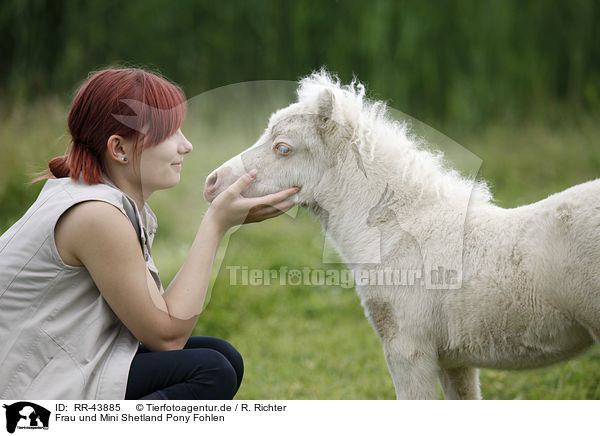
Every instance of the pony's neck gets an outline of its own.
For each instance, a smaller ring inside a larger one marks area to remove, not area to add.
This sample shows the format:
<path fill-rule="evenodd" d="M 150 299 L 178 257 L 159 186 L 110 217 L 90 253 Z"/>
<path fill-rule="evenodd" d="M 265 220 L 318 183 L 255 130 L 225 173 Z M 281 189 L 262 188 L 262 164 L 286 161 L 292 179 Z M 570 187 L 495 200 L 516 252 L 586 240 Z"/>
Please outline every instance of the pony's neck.
<path fill-rule="evenodd" d="M 433 155 L 402 145 L 395 149 L 389 147 L 374 147 L 370 157 L 362 156 L 362 166 L 357 164 L 354 156 L 349 152 L 345 160 L 333 170 L 333 177 L 325 178 L 317 196 L 318 204 L 330 213 L 346 213 L 359 214 L 366 213 L 376 205 L 386 190 L 397 219 L 401 221 L 407 215 L 414 216 L 418 209 L 441 203 L 448 199 L 445 190 L 456 195 L 463 187 L 455 176 L 445 173 L 437 164 Z M 467 190 L 462 189 L 464 195 L 470 194 Z"/>
<path fill-rule="evenodd" d="M 444 169 L 438 165 L 433 155 L 411 147 L 400 144 L 398 148 L 384 147 L 372 149 L 372 156 L 363 159 L 364 172 L 356 162 L 352 153 L 348 153 L 345 160 L 323 182 L 316 199 L 318 204 L 310 209 L 320 218 L 324 231 L 347 263 L 372 263 L 368 259 L 379 259 L 382 238 L 388 237 L 386 229 L 393 227 L 411 229 L 419 221 L 419 217 L 441 208 L 465 208 L 471 194 L 464 181 L 450 173 L 444 173 Z M 393 213 L 377 224 L 369 223 L 369 215 L 384 207 L 389 208 Z"/>
<path fill-rule="evenodd" d="M 369 178 L 369 169 L 366 167 L 367 177 L 351 157 L 321 180 L 321 188 L 315 196 L 315 203 L 310 205 L 310 211 L 320 219 L 323 231 L 347 264 L 379 263 L 380 257 L 380 246 L 381 226 L 368 225 L 369 212 L 376 206 L 378 200 L 386 188 L 386 179 L 373 172 Z"/>

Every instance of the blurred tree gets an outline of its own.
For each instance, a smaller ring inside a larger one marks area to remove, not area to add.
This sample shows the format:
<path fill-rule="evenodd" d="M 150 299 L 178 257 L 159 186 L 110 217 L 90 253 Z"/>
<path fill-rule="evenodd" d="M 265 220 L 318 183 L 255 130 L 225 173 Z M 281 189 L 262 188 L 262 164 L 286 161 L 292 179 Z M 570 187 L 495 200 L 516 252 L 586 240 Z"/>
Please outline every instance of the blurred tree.
<path fill-rule="evenodd" d="M 88 72 L 112 64 L 139 65 L 152 68 L 183 85 L 189 95 L 230 83 L 263 79 L 294 80 L 325 64 L 347 81 L 355 75 L 393 105 L 422 119 L 457 120 L 470 124 L 492 117 L 543 112 L 549 104 L 567 105 L 574 110 L 597 110 L 600 104 L 600 8 L 599 0 L 534 0 L 526 2 L 514 0 L 443 0 L 432 2 L 405 0 L 350 1 L 284 0 L 254 0 L 225 2 L 149 0 L 143 2 L 60 0 L 4 0 L 0 6 L 1 95 L 10 99 L 33 99 L 48 92 L 68 97 Z"/>

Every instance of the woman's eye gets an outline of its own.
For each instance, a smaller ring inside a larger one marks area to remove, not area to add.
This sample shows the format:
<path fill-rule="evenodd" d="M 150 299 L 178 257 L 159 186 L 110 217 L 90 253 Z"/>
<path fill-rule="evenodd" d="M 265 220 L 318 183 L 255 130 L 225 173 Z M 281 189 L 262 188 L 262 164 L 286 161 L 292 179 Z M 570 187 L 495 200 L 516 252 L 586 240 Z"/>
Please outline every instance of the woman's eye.
<path fill-rule="evenodd" d="M 290 154 L 291 154 L 292 150 L 291 146 L 281 143 L 275 146 L 275 150 L 281 155 L 286 156 Z"/>

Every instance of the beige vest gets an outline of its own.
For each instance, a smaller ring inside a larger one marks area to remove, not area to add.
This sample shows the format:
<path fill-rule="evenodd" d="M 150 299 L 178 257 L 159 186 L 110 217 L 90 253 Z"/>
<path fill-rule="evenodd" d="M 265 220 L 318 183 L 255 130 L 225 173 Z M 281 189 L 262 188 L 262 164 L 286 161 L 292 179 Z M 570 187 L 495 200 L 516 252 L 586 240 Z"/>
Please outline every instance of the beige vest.
<path fill-rule="evenodd" d="M 151 247 L 156 229 L 156 218 L 147 205 L 139 212 L 134 202 L 106 178 L 106 184 L 89 185 L 66 178 L 48 180 L 36 201 L 20 220 L 0 237 L 0 399 L 124 399 L 130 364 L 139 344 L 137 340 L 116 316 L 105 301 L 85 268 L 65 265 L 58 253 L 54 239 L 54 228 L 60 216 L 73 205 L 88 200 L 101 200 L 116 206 L 130 219 L 138 234 L 147 265 L 160 289 L 160 280 L 151 256 Z"/>

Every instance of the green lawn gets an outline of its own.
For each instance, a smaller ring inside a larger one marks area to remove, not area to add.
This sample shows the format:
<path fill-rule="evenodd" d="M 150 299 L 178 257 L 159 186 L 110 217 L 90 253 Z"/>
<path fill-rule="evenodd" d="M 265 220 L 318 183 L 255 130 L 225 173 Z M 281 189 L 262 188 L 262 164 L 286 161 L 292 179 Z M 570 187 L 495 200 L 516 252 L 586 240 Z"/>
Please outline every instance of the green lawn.
<path fill-rule="evenodd" d="M 304 268 L 329 269 L 343 266 L 322 264 L 323 237 L 318 223 L 303 209 L 294 217 L 286 215 L 264 223 L 245 226 L 231 235 L 220 270 L 216 272 L 211 299 L 198 323 L 195 334 L 218 336 L 231 341 L 245 357 L 246 373 L 238 399 L 392 399 L 394 392 L 379 341 L 365 317 L 354 290 L 335 286 L 231 285 L 228 265 L 246 266 L 250 269 Z M 552 193 L 600 175 L 600 127 L 589 117 L 574 123 L 498 123 L 464 133 L 456 140 L 484 161 L 479 175 L 490 181 L 498 205 L 510 207 L 538 200 Z M 181 185 L 171 191 L 155 193 L 150 202 L 159 217 L 159 229 L 153 253 L 165 285 L 172 278 L 183 261 L 206 206 L 201 194 L 205 177 L 215 167 L 253 142 L 264 128 L 269 112 L 286 100 L 277 96 L 266 97 L 264 107 L 250 110 L 239 100 L 235 108 L 216 105 L 215 96 L 208 95 L 190 104 L 190 114 L 183 129 L 196 148 L 186 159 Z M 67 107 L 55 101 L 46 101 L 0 113 L 0 145 L 3 157 L 0 163 L 0 232 L 12 224 L 34 199 L 42 184 L 27 185 L 28 174 L 43 168 L 48 159 L 63 152 L 67 142 L 64 137 Z M 516 372 L 481 370 L 481 382 L 484 399 L 600 399 L 600 347 L 596 346 L 588 353 L 570 362 L 543 369 Z"/>

